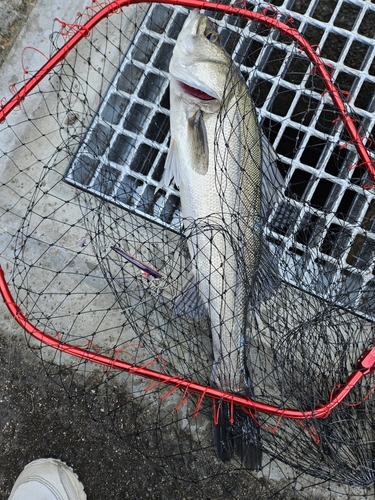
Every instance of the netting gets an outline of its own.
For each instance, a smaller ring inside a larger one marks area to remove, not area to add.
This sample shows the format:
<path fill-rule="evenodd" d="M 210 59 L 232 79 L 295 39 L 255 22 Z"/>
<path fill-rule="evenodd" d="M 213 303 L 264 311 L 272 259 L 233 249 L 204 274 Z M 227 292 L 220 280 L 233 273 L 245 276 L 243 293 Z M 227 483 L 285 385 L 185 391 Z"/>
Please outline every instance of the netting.
<path fill-rule="evenodd" d="M 301 18 L 257 2 L 232 6 L 186 3 L 191 7 L 203 7 L 216 24 L 204 24 L 198 40 L 186 37 L 195 49 L 185 54 L 182 35 L 173 56 L 172 77 L 185 83 L 169 87 L 169 65 L 177 38 L 189 13 L 186 8 L 158 4 L 121 8 L 121 1 L 88 9 L 70 26 L 56 19 L 49 67 L 39 73 L 27 69 L 28 88 L 15 84 L 16 98 L 0 112 L 7 120 L 2 129 L 1 242 L 2 264 L 14 301 L 3 279 L 2 292 L 17 321 L 31 334 L 30 345 L 43 360 L 47 374 L 68 388 L 72 379 L 82 382 L 92 415 L 126 438 L 133 436 L 151 459 L 163 460 L 175 476 L 203 486 L 207 477 L 221 478 L 219 497 L 247 495 L 227 488 L 228 472 L 260 468 L 278 461 L 317 478 L 365 488 L 374 484 L 374 268 L 374 198 L 370 112 L 358 113 L 360 96 L 351 107 L 349 90 L 331 62 L 296 31 Z M 312 25 L 300 30 L 314 44 Z M 177 147 L 179 162 L 166 156 Z M 151 434 L 151 449 L 139 440 Z M 366 39 L 362 22 L 356 33 Z M 190 56 L 195 63 L 186 72 Z"/>

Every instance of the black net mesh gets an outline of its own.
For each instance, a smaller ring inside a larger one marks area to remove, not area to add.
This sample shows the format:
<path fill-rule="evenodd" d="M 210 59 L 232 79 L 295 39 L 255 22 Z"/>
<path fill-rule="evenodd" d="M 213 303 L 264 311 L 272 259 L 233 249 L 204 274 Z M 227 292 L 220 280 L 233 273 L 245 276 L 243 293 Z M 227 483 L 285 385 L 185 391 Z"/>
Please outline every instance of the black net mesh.
<path fill-rule="evenodd" d="M 218 24 L 221 40 L 250 88 L 261 128 L 249 134 L 248 125 L 254 111 L 242 104 L 242 95 L 230 100 L 238 85 L 234 76 L 226 78 L 225 102 L 216 114 L 211 141 L 217 167 L 209 193 L 203 181 L 198 197 L 211 213 L 203 218 L 195 205 L 187 215 L 176 184 L 160 185 L 169 146 L 169 63 L 175 41 L 187 15 L 186 9 L 154 5 L 148 8 L 132 6 L 102 21 L 87 35 L 9 117 L 2 130 L 1 241 L 2 264 L 17 304 L 35 327 L 65 342 L 93 352 L 245 396 L 280 409 L 315 410 L 332 401 L 356 369 L 358 359 L 374 343 L 374 194 L 362 188 L 370 178 L 364 166 L 350 169 L 358 160 L 356 149 L 310 61 L 287 35 L 240 17 L 207 12 Z M 328 409 L 323 417 L 292 419 L 251 410 L 237 412 L 227 403 L 216 402 L 214 412 L 227 434 L 213 447 L 213 400 L 107 367 L 102 367 L 46 347 L 30 338 L 30 345 L 43 360 L 47 374 L 69 390 L 73 379 L 83 385 L 92 416 L 145 451 L 148 457 L 163 462 L 172 475 L 186 481 L 203 495 L 209 480 L 217 483 L 216 498 L 247 498 L 251 483 L 264 498 L 278 498 L 295 486 L 301 472 L 306 485 L 329 481 L 357 487 L 346 495 L 363 495 L 374 482 L 374 374 L 363 376 L 339 405 Z M 240 439 L 247 425 L 251 443 L 263 449 L 264 476 L 277 469 L 279 478 L 268 493 L 262 490 L 261 476 L 244 471 Z M 84 14 L 73 27 L 57 22 L 51 40 L 54 53 L 86 19 Z M 359 100 L 351 111 L 360 129 L 366 126 L 366 117 L 356 113 Z M 265 7 L 251 2 L 247 8 L 262 11 Z M 258 158 L 263 150 L 263 166 Z"/>

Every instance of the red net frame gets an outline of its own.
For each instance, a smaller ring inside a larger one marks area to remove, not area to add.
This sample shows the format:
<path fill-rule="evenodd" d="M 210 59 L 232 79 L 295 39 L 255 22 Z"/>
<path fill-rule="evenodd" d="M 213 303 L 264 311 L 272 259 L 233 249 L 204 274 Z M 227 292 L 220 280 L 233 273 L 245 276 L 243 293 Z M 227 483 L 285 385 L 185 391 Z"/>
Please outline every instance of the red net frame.
<path fill-rule="evenodd" d="M 13 317 L 27 333 L 48 346 L 65 353 L 114 369 L 125 371 L 154 381 L 158 384 L 172 386 L 168 394 L 178 389 L 183 389 L 182 404 L 188 394 L 199 394 L 196 412 L 198 412 L 202 399 L 206 397 L 217 400 L 240 406 L 251 414 L 256 411 L 278 417 L 299 420 L 319 419 L 326 418 L 335 407 L 339 405 L 358 382 L 365 376 L 375 371 L 375 347 L 365 351 L 357 362 L 356 367 L 345 383 L 332 388 L 330 400 L 325 404 L 309 410 L 302 410 L 277 407 L 198 384 L 190 380 L 168 375 L 151 369 L 146 366 L 138 366 L 72 345 L 60 341 L 58 333 L 55 338 L 36 328 L 30 323 L 12 298 L 3 270 L 0 267 L 0 290 L 4 301 Z M 321 77 L 350 138 L 350 142 L 355 146 L 362 163 L 368 171 L 371 181 L 364 188 L 373 188 L 375 181 L 375 167 L 362 138 L 355 125 L 355 121 L 351 116 L 339 91 L 332 81 L 330 73 L 325 64 L 314 49 L 296 29 L 278 19 L 277 11 L 266 9 L 262 14 L 245 9 L 216 3 L 193 0 L 170 1 L 166 0 L 162 2 L 150 2 L 204 9 L 240 16 L 250 21 L 255 21 L 269 28 L 274 28 L 291 38 L 308 57 L 313 64 L 316 72 Z M 0 123 L 6 118 L 49 73 L 55 66 L 61 62 L 78 42 L 88 35 L 93 27 L 103 19 L 123 8 L 133 4 L 144 3 L 138 0 L 118 0 L 103 6 L 83 25 L 66 25 L 68 29 L 67 33 L 73 33 L 63 46 L 53 55 L 39 71 L 26 82 L 0 110 Z"/>
<path fill-rule="evenodd" d="M 353 387 L 359 382 L 361 378 L 375 371 L 375 347 L 364 353 L 358 362 L 356 369 L 345 383 L 337 391 L 326 404 L 307 411 L 303 411 L 277 407 L 239 396 L 196 383 L 190 380 L 179 377 L 175 377 L 152 370 L 146 366 L 138 366 L 72 345 L 60 341 L 57 334 L 55 338 L 34 327 L 27 319 L 13 299 L 6 281 L 3 271 L 0 267 L 0 291 L 4 301 L 13 317 L 26 332 L 44 344 L 57 350 L 112 369 L 122 370 L 155 381 L 159 384 L 172 386 L 172 391 L 179 389 L 184 390 L 184 393 L 199 394 L 198 405 L 200 404 L 203 397 L 208 397 L 240 406 L 250 412 L 257 411 L 279 417 L 300 420 L 306 420 L 314 418 L 326 418 L 334 408 L 342 402 Z M 336 390 L 332 388 L 332 393 Z M 196 411 L 200 410 L 197 406 Z"/>

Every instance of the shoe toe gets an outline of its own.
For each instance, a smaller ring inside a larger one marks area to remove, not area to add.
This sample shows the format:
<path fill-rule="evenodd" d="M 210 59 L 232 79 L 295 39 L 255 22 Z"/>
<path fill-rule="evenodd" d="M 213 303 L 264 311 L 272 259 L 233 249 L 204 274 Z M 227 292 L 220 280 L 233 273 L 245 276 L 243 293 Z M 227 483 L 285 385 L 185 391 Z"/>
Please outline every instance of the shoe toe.
<path fill-rule="evenodd" d="M 86 496 L 82 485 L 73 470 L 64 463 L 59 460 L 50 458 L 48 459 L 38 459 L 28 464 L 21 473 L 17 479 L 12 490 L 9 500 L 86 500 Z"/>

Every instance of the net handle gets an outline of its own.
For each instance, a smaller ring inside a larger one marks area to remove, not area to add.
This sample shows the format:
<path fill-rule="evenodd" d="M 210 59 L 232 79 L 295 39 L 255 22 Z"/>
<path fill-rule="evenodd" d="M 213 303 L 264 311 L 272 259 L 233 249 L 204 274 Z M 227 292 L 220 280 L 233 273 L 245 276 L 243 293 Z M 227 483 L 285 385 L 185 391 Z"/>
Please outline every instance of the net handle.
<path fill-rule="evenodd" d="M 326 88 L 343 122 L 350 137 L 350 142 L 354 145 L 363 164 L 367 170 L 372 183 L 365 184 L 364 188 L 375 187 L 375 167 L 351 116 L 337 88 L 332 81 L 330 74 L 327 70 L 323 61 L 304 37 L 294 28 L 280 21 L 274 11 L 274 17 L 268 16 L 264 13 L 260 13 L 229 5 L 198 0 L 116 0 L 103 7 L 82 26 L 75 25 L 76 31 L 72 36 L 43 66 L 40 70 L 26 82 L 22 88 L 15 93 L 13 97 L 0 108 L 0 123 L 4 121 L 8 114 L 21 103 L 30 92 L 57 64 L 61 62 L 78 42 L 89 34 L 91 30 L 103 19 L 127 6 L 142 3 L 158 3 L 210 10 L 219 11 L 227 14 L 240 16 L 252 21 L 260 22 L 269 28 L 274 28 L 291 38 L 308 57 L 314 65 L 317 72 L 323 80 Z"/>
<path fill-rule="evenodd" d="M 4 302 L 12 316 L 25 331 L 43 344 L 62 352 L 109 368 L 127 372 L 157 382 L 157 385 L 165 385 L 172 386 L 173 390 L 182 389 L 184 393 L 197 394 L 202 399 L 206 396 L 214 400 L 219 400 L 240 406 L 251 413 L 255 411 L 283 418 L 298 420 L 305 420 L 326 418 L 335 407 L 341 403 L 355 385 L 360 381 L 362 377 L 375 371 L 375 347 L 363 353 L 357 365 L 357 369 L 351 374 L 346 383 L 340 387 L 327 404 L 319 406 L 312 410 L 301 411 L 287 408 L 281 408 L 256 401 L 252 399 L 236 395 L 196 383 L 188 379 L 177 376 L 173 376 L 150 369 L 146 366 L 139 366 L 73 345 L 61 341 L 58 334 L 54 337 L 43 332 L 31 324 L 13 299 L 3 270 L 0 265 L 0 291 Z"/>

